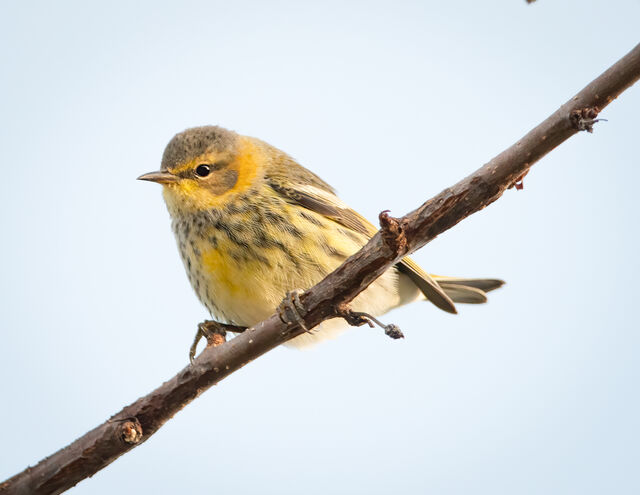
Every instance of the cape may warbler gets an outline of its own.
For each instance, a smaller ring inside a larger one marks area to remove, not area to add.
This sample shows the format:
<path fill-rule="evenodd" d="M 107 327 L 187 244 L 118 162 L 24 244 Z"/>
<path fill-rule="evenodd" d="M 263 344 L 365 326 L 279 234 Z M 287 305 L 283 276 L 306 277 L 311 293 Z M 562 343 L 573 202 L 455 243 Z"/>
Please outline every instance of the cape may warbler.
<path fill-rule="evenodd" d="M 278 149 L 258 139 L 240 135 L 215 125 L 189 129 L 174 136 L 164 151 L 160 171 L 146 174 L 138 178 L 161 184 L 182 259 L 189 279 L 199 298 L 218 322 L 246 327 L 251 326 L 270 316 L 289 291 L 312 287 L 363 245 L 378 229 L 338 199 L 331 186 Z M 501 286 L 503 282 L 495 279 L 465 279 L 429 275 L 407 256 L 372 284 L 351 303 L 352 309 L 378 316 L 398 306 L 420 299 L 427 299 L 441 309 L 455 314 L 454 302 L 481 303 L 486 301 L 486 292 Z M 302 347 L 330 336 L 346 324 L 340 318 L 324 322 L 311 333 L 305 333 L 289 342 Z"/>

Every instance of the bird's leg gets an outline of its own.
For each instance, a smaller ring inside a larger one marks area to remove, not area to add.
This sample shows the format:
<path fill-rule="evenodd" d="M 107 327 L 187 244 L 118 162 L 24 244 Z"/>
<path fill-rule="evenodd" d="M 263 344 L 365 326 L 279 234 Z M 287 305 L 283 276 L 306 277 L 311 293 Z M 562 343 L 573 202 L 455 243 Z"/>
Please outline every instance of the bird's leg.
<path fill-rule="evenodd" d="M 296 323 L 307 333 L 311 333 L 307 327 L 301 315 L 306 314 L 306 309 L 300 300 L 300 296 L 304 291 L 299 289 L 295 289 L 287 293 L 285 297 L 277 309 L 278 314 L 281 320 L 288 325 Z"/>
<path fill-rule="evenodd" d="M 404 335 L 397 325 L 391 324 L 385 325 L 376 318 L 365 312 L 356 312 L 352 310 L 345 304 L 343 304 L 336 308 L 337 315 L 345 320 L 349 325 L 356 326 L 360 326 L 367 324 L 372 327 L 376 324 L 384 330 L 386 335 L 393 339 L 397 339 L 404 338 Z"/>
<path fill-rule="evenodd" d="M 207 347 L 212 346 L 217 346 L 223 344 L 226 340 L 226 332 L 240 333 L 246 330 L 246 327 L 225 324 L 210 320 L 206 320 L 198 324 L 198 328 L 189 352 L 189 358 L 192 365 L 193 363 L 198 343 L 204 337 L 207 341 Z"/>

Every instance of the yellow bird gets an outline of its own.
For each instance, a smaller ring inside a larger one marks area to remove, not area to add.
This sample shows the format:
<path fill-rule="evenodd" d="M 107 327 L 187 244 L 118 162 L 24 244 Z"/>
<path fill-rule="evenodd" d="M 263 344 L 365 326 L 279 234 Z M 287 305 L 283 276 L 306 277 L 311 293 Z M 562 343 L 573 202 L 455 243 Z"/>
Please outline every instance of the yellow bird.
<path fill-rule="evenodd" d="M 332 187 L 280 150 L 258 139 L 241 135 L 217 126 L 203 126 L 189 129 L 176 135 L 168 144 L 163 155 L 160 171 L 143 174 L 139 179 L 161 183 L 180 254 L 190 282 L 199 298 L 217 322 L 243 327 L 249 327 L 269 317 L 288 292 L 313 286 L 364 245 L 377 229 L 338 198 Z M 485 293 L 501 286 L 503 281 L 495 279 L 458 278 L 429 275 L 409 257 L 405 257 L 355 298 L 351 305 L 353 310 L 379 316 L 394 308 L 419 299 L 426 299 L 447 312 L 456 313 L 454 303 L 482 303 L 487 301 Z M 334 335 L 347 324 L 341 319 L 332 319 L 290 341 L 292 345 L 302 347 Z"/>

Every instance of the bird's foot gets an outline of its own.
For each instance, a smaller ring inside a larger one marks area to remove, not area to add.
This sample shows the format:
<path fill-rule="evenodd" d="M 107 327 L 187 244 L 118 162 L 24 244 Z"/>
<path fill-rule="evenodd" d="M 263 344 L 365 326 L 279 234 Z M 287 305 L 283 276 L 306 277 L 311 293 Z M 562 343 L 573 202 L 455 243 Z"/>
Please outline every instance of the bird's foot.
<path fill-rule="evenodd" d="M 295 290 L 289 291 L 277 309 L 278 314 L 281 320 L 282 321 L 289 326 L 296 323 L 307 333 L 311 333 L 309 329 L 307 328 L 302 316 L 306 314 L 306 309 L 300 300 L 300 296 L 304 291 L 296 288 Z"/>
<path fill-rule="evenodd" d="M 226 342 L 226 331 L 237 333 L 243 332 L 247 328 L 238 326 L 225 324 L 210 320 L 206 320 L 198 324 L 198 328 L 189 352 L 189 359 L 191 364 L 193 364 L 198 343 L 202 338 L 206 338 L 207 342 L 207 347 L 220 345 Z"/>
<path fill-rule="evenodd" d="M 365 312 L 356 312 L 352 310 L 346 305 L 342 305 L 337 308 L 337 315 L 343 318 L 349 325 L 356 326 L 361 326 L 365 324 L 369 325 L 370 327 L 374 327 L 374 323 L 376 324 L 384 330 L 386 335 L 393 339 L 397 339 L 404 338 L 404 335 L 398 326 L 394 324 L 385 325 L 376 318 Z"/>

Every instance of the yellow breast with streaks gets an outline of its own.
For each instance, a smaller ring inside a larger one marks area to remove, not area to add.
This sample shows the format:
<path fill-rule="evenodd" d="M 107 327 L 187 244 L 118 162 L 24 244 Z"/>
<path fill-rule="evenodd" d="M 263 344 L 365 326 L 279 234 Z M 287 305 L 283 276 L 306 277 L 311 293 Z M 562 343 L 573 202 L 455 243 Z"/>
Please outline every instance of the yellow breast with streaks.
<path fill-rule="evenodd" d="M 319 281 L 364 243 L 364 239 L 344 232 L 335 222 L 300 207 L 283 203 L 274 211 L 274 205 L 268 201 L 258 201 L 250 208 L 244 208 L 239 212 L 222 216 L 199 230 L 175 228 L 181 253 L 191 283 L 200 299 L 217 320 L 243 326 L 253 325 L 271 315 L 287 292 L 294 289 L 306 289 Z M 256 221 L 255 215 L 260 216 L 260 221 Z"/>

